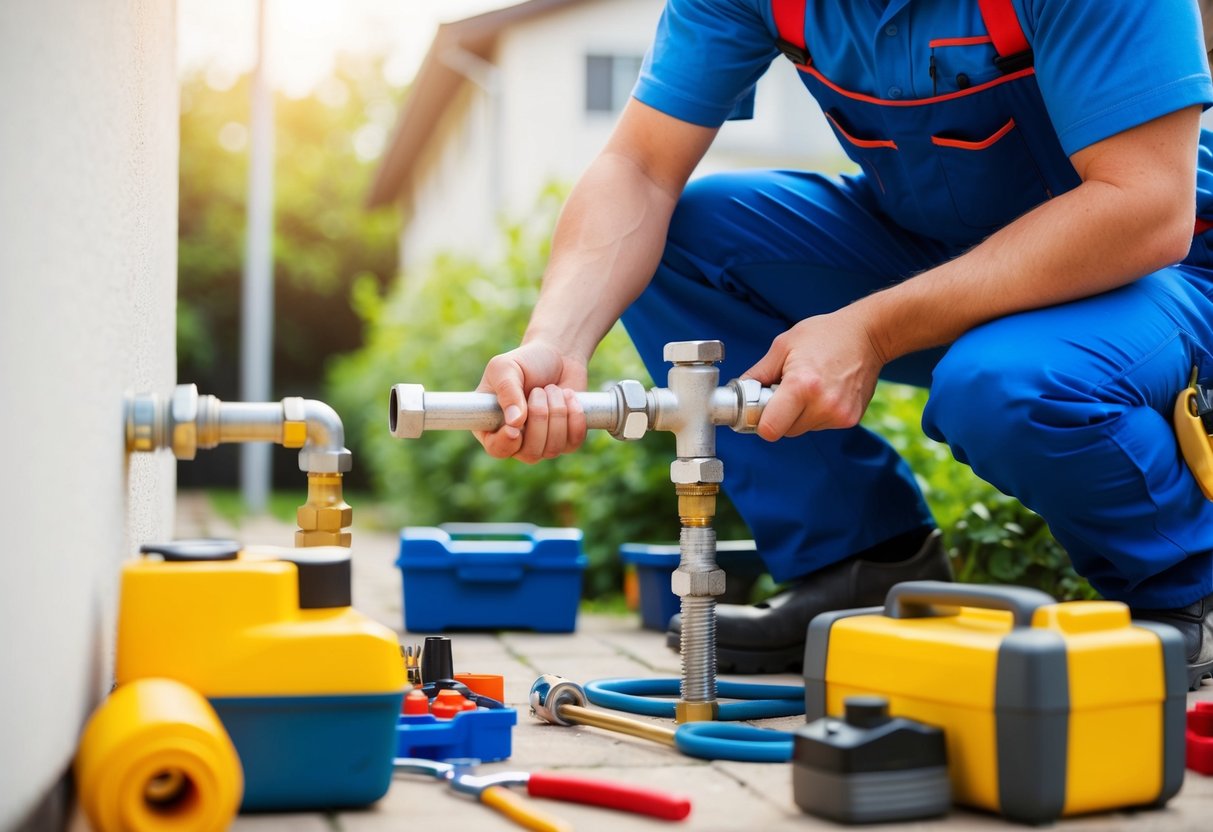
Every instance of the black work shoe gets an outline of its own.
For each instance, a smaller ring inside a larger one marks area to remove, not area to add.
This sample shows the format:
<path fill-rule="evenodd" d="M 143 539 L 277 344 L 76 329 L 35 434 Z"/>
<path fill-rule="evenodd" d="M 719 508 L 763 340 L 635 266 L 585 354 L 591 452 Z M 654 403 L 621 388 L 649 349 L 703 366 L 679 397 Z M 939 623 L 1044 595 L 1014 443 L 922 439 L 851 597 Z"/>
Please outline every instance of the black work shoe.
<path fill-rule="evenodd" d="M 1179 630 L 1184 639 L 1188 673 L 1189 690 L 1199 690 L 1204 678 L 1213 678 L 1213 594 L 1186 607 L 1172 610 L 1133 610 L 1133 618 L 1169 624 Z"/>
<path fill-rule="evenodd" d="M 757 605 L 717 604 L 717 663 L 719 671 L 743 674 L 799 671 L 802 666 L 807 627 L 812 618 L 822 612 L 883 604 L 888 591 L 894 584 L 914 580 L 952 580 L 952 575 L 939 530 L 932 530 L 924 539 L 915 554 L 904 560 L 893 562 L 877 562 L 854 557 L 826 567 L 802 579 L 793 587 Z M 681 615 L 674 615 L 667 630 L 667 645 L 676 651 L 680 650 Z"/>

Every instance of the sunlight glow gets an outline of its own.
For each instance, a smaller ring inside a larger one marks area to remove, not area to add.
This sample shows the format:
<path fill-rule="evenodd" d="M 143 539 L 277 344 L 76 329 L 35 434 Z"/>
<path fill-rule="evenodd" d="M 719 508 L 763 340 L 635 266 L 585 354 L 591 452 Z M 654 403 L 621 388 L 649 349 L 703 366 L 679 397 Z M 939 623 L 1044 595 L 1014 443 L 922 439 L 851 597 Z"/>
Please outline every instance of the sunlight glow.
<path fill-rule="evenodd" d="M 412 79 L 440 22 L 454 20 L 514 3 L 506 0 L 278 0 L 267 0 L 269 23 L 267 46 L 271 84 L 293 98 L 310 94 L 331 75 L 338 55 L 385 56 L 384 74 L 392 85 L 402 86 Z M 208 84 L 217 89 L 226 89 L 253 66 L 256 17 L 256 0 L 178 0 L 178 64 L 180 72 L 205 70 Z M 325 102 L 335 107 L 340 93 L 325 91 Z"/>

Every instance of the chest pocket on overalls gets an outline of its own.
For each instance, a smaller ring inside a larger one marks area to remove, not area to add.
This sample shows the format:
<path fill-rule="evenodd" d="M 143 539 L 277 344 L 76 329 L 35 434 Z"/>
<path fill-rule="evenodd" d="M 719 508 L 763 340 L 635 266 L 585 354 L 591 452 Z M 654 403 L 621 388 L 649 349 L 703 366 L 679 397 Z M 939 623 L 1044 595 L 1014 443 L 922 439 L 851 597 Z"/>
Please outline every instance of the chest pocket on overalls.
<path fill-rule="evenodd" d="M 839 139 L 847 156 L 857 163 L 876 185 L 882 195 L 886 193 L 890 184 L 895 184 L 891 177 L 897 170 L 898 160 L 893 156 L 899 148 L 892 139 L 873 137 L 863 137 L 844 126 L 841 115 L 836 111 L 831 110 L 824 113 Z"/>
<path fill-rule="evenodd" d="M 931 140 L 959 222 L 968 227 L 985 230 L 1001 227 L 1029 210 L 1051 195 L 1020 129 L 1002 102 L 1003 90 L 994 89 L 979 93 L 967 102 L 963 128 L 932 133 Z M 997 54 L 988 35 L 972 37 L 935 39 L 931 41 L 930 73 L 935 94 L 952 94 L 993 81 L 1003 74 L 995 64 Z"/>
<path fill-rule="evenodd" d="M 931 139 L 959 220 L 964 225 L 978 229 L 993 229 L 1005 225 L 1051 196 L 1014 118 L 1009 117 L 991 125 L 980 126 L 973 130 L 952 130 L 932 135 Z"/>

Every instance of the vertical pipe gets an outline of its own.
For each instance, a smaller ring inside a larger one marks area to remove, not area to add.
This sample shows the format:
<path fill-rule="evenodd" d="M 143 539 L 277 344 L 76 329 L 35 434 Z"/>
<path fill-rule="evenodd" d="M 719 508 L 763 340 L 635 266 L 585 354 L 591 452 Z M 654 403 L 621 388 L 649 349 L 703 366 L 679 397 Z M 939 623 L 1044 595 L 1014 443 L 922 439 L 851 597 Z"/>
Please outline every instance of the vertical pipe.
<path fill-rule="evenodd" d="M 268 79 L 267 54 L 267 0 L 258 0 L 257 59 L 251 87 L 251 119 L 245 261 L 242 292 L 241 361 L 241 399 L 246 402 L 262 402 L 271 399 L 273 328 L 273 264 L 272 260 L 274 139 L 273 102 Z M 240 472 L 243 499 L 249 511 L 259 513 L 265 511 L 270 483 L 270 445 L 256 443 L 243 446 Z"/>

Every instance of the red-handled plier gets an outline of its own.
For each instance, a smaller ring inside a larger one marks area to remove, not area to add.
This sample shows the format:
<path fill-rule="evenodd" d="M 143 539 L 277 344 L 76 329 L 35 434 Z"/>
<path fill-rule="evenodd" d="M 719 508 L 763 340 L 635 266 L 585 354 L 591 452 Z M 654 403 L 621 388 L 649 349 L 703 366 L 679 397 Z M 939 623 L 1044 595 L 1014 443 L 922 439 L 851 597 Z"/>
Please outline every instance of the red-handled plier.
<path fill-rule="evenodd" d="M 514 771 L 477 776 L 467 773 L 469 766 L 399 757 L 395 762 L 395 771 L 421 773 L 448 781 L 454 790 L 473 796 L 526 828 L 542 832 L 563 832 L 572 828 L 562 821 L 535 810 L 526 802 L 503 787 L 513 785 L 526 785 L 527 795 L 581 803 L 631 812 L 669 820 L 682 820 L 689 814 L 691 807 L 689 798 L 642 787 L 550 772 L 533 773 Z"/>

